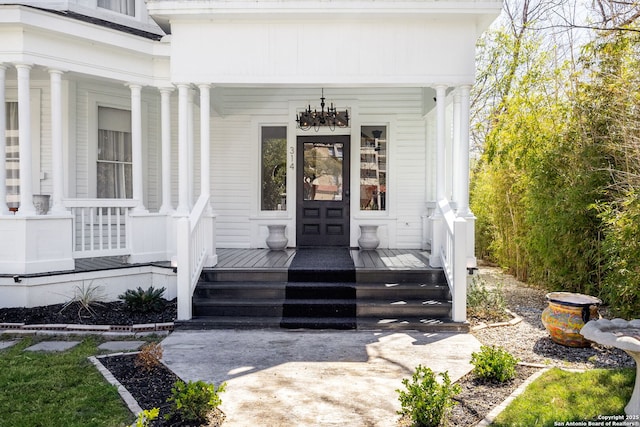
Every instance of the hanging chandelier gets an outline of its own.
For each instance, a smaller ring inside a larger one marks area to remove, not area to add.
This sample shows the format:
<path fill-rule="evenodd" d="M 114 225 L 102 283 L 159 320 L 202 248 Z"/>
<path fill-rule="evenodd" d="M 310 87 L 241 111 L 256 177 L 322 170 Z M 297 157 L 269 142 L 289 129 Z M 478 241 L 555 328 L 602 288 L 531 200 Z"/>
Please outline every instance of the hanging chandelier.
<path fill-rule="evenodd" d="M 306 131 L 312 128 L 317 132 L 320 127 L 328 127 L 333 131 L 336 126 L 342 128 L 348 127 L 349 123 L 349 115 L 348 110 L 341 111 L 337 111 L 333 104 L 325 110 L 325 101 L 324 92 L 322 88 L 321 105 L 321 111 L 318 112 L 317 109 L 311 110 L 310 104 L 307 109 L 296 115 L 296 121 L 300 129 Z"/>

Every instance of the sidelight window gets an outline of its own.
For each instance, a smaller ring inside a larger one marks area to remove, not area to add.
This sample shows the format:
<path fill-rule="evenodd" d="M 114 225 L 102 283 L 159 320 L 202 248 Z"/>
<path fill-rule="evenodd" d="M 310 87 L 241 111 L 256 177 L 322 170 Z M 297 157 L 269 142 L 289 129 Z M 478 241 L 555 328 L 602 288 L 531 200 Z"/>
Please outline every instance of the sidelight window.
<path fill-rule="evenodd" d="M 286 126 L 263 126 L 261 129 L 261 210 L 265 211 L 286 210 L 287 158 L 286 148 L 287 144 Z"/>
<path fill-rule="evenodd" d="M 387 195 L 387 168 L 388 164 L 387 153 L 388 149 L 387 142 L 387 126 L 361 126 L 361 132 L 360 155 L 360 210 L 383 211 L 387 209 L 386 205 Z"/>

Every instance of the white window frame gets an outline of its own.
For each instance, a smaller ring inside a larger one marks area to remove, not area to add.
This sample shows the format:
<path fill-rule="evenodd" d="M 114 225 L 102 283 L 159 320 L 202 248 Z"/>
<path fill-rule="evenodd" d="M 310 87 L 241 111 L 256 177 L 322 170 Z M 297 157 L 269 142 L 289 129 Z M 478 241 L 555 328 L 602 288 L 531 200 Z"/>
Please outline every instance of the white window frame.
<path fill-rule="evenodd" d="M 281 117 L 264 117 L 252 120 L 251 127 L 252 131 L 251 136 L 255 149 L 252 161 L 253 166 L 251 180 L 253 184 L 253 193 L 251 199 L 251 217 L 255 219 L 268 218 L 278 218 L 282 219 L 289 218 L 289 212 L 293 212 L 291 204 L 291 193 L 295 188 L 292 183 L 292 169 L 290 168 L 292 161 L 290 157 L 291 145 L 291 138 L 288 120 Z M 286 210 L 262 210 L 261 205 L 261 196 L 262 198 L 261 183 L 262 153 L 262 127 L 284 127 L 286 130 L 287 146 L 287 160 L 286 164 L 287 170 L 286 186 L 287 202 Z M 295 166 L 295 157 L 293 162 Z"/>
<path fill-rule="evenodd" d="M 391 219 L 396 217 L 397 213 L 397 183 L 395 165 L 397 142 L 395 141 L 396 117 L 377 115 L 362 115 L 358 124 L 358 135 L 360 135 L 361 128 L 365 126 L 385 126 L 387 135 L 386 141 L 387 145 L 387 183 L 386 210 L 364 210 L 360 209 L 360 173 L 361 169 L 360 146 L 361 141 L 359 136 L 357 140 L 357 155 L 355 161 L 352 161 L 352 174 L 357 177 L 357 190 L 352 189 L 352 198 L 357 196 L 357 209 L 354 216 L 355 219 L 363 219 L 378 218 Z"/>
<path fill-rule="evenodd" d="M 82 193 L 78 192 L 78 197 L 92 198 L 97 199 L 97 162 L 98 140 L 98 107 L 106 107 L 131 111 L 131 101 L 130 92 L 122 92 L 121 96 L 89 91 L 88 96 L 87 139 L 87 191 Z M 143 171 L 147 171 L 147 157 L 143 154 L 147 152 L 148 106 L 144 99 L 142 102 L 142 145 L 143 157 L 141 166 Z M 147 174 L 143 176 L 145 189 L 147 186 Z M 79 157 L 78 162 L 82 161 Z"/>

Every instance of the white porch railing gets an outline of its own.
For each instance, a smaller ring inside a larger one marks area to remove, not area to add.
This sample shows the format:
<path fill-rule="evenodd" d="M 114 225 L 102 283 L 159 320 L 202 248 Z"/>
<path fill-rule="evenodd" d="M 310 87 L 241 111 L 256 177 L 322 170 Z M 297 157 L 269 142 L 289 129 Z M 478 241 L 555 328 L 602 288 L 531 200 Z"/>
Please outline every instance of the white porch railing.
<path fill-rule="evenodd" d="M 192 319 L 192 295 L 208 256 L 213 254 L 212 242 L 213 230 L 213 220 L 208 214 L 209 204 L 209 197 L 201 195 L 189 216 L 178 219 L 177 226 L 177 286 L 178 308 L 177 319 L 182 320 Z"/>
<path fill-rule="evenodd" d="M 64 205 L 71 210 L 74 221 L 73 228 L 73 258 L 80 258 L 127 255 L 131 252 L 127 240 L 129 223 L 128 218 L 128 210 L 136 206 L 137 201 L 129 199 L 68 199 L 64 201 Z"/>
<path fill-rule="evenodd" d="M 431 249 L 439 251 L 443 267 L 452 296 L 452 320 L 456 322 L 462 322 L 466 321 L 467 267 L 466 264 L 466 220 L 456 216 L 447 200 L 445 199 L 438 202 L 438 208 L 443 218 L 441 227 L 442 237 L 440 241 L 440 247 Z"/>

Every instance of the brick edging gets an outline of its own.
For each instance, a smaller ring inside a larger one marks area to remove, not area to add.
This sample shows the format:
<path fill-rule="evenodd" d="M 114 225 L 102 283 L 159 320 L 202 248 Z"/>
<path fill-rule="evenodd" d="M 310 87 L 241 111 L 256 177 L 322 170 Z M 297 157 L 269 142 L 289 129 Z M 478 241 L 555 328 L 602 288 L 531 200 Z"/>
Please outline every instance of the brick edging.
<path fill-rule="evenodd" d="M 134 333 L 132 334 L 147 332 L 169 332 L 174 330 L 174 322 L 165 322 L 163 323 L 156 323 L 125 325 L 96 325 L 74 324 L 36 324 L 14 323 L 0 323 L 0 330 L 3 333 L 26 332 L 36 332 L 41 331 L 71 333 L 77 332 L 82 333 Z"/>

